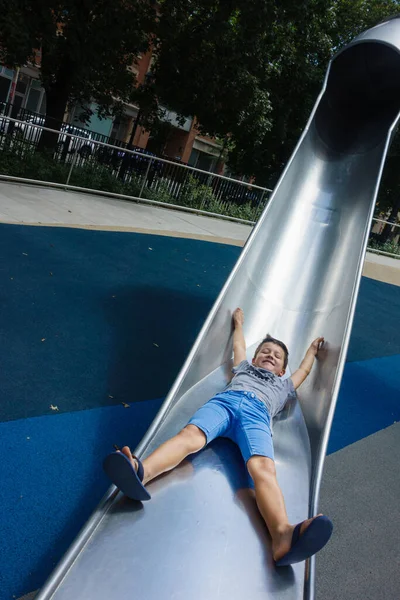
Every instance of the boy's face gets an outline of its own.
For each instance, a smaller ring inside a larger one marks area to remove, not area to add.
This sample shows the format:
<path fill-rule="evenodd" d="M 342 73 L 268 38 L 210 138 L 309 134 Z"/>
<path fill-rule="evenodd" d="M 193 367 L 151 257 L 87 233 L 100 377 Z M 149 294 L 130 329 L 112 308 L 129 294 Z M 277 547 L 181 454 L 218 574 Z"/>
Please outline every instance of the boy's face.
<path fill-rule="evenodd" d="M 285 372 L 284 365 L 285 355 L 283 349 L 278 345 L 271 342 L 265 342 L 262 346 L 252 362 L 254 366 L 268 370 L 279 376 L 283 376 Z"/>

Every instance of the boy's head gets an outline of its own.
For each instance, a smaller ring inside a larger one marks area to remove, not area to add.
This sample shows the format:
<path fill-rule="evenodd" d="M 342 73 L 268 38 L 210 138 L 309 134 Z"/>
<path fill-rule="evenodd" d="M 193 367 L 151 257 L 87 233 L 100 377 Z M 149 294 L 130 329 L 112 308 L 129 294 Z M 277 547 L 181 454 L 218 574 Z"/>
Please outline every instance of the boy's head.
<path fill-rule="evenodd" d="M 288 350 L 286 346 L 283 342 L 278 340 L 267 334 L 267 335 L 258 346 L 253 357 L 252 364 L 256 366 L 270 371 L 279 376 L 283 376 L 285 372 L 288 362 Z"/>

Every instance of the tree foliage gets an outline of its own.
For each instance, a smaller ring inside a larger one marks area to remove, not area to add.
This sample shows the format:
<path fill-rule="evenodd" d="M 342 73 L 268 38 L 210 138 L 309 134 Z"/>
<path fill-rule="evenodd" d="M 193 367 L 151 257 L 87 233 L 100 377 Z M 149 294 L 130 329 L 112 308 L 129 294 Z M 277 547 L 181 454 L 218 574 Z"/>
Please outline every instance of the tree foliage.
<path fill-rule="evenodd" d="M 273 185 L 290 155 L 306 122 L 320 89 L 330 57 L 360 32 L 398 11 L 399 0 L 161 0 L 157 3 L 147 0 L 60 0 L 0 0 L 0 61 L 10 66 L 22 65 L 32 57 L 33 49 L 42 49 L 42 62 L 40 76 L 47 95 L 48 118 L 61 119 L 67 104 L 77 103 L 86 108 L 92 100 L 98 104 L 100 116 L 118 110 L 123 101 L 136 103 L 140 108 L 141 122 L 150 128 L 157 122 L 164 106 L 184 117 L 196 115 L 201 131 L 225 141 L 232 171 L 256 176 L 259 184 Z M 136 86 L 135 76 L 130 67 L 151 45 L 154 51 L 151 74 L 142 85 Z"/>
<path fill-rule="evenodd" d="M 268 82 L 268 88 L 272 106 L 271 127 L 259 144 L 245 143 L 245 139 L 241 139 L 231 154 L 231 163 L 237 171 L 256 175 L 258 182 L 274 185 L 295 146 L 308 119 L 322 85 L 329 59 L 339 50 L 361 32 L 377 23 L 394 12 L 398 3 L 394 1 L 385 2 L 370 0 L 338 0 L 337 2 L 316 0 L 318 1 L 293 4 L 292 9 L 285 12 L 286 21 L 280 23 L 281 39 L 276 48 L 277 54 L 270 58 L 277 67 L 273 72 Z"/>
<path fill-rule="evenodd" d="M 273 185 L 284 167 L 306 123 L 323 81 L 327 65 L 332 55 L 359 33 L 397 11 L 399 2 L 394 0 L 161 0 L 155 39 L 156 58 L 153 69 L 151 86 L 156 99 L 184 115 L 197 115 L 201 132 L 224 139 L 229 138 L 229 162 L 233 172 L 256 176 L 259 184 Z"/>
<path fill-rule="evenodd" d="M 89 106 L 92 101 L 98 103 L 100 116 L 119 109 L 122 101 L 129 101 L 136 82 L 135 73 L 129 68 L 136 62 L 140 53 L 148 49 L 155 16 L 154 7 L 146 0 L 63 0 L 59 2 L 52 0 L 0 0 L 0 62 L 11 67 L 19 66 L 33 60 L 35 48 L 41 52 L 40 78 L 46 93 L 48 117 L 62 120 L 67 105 L 78 104 L 87 117 L 91 116 Z"/>

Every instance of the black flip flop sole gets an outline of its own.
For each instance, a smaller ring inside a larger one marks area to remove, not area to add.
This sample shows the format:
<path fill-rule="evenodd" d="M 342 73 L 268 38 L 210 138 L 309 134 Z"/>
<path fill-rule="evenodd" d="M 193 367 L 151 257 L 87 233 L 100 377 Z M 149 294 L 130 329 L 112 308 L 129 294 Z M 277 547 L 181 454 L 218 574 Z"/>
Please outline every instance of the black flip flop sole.
<path fill-rule="evenodd" d="M 110 479 L 125 495 L 134 500 L 143 501 L 150 500 L 151 496 L 150 495 L 140 480 L 136 472 L 128 458 L 122 452 L 117 452 L 109 455 L 104 459 L 103 466 L 104 471 Z"/>

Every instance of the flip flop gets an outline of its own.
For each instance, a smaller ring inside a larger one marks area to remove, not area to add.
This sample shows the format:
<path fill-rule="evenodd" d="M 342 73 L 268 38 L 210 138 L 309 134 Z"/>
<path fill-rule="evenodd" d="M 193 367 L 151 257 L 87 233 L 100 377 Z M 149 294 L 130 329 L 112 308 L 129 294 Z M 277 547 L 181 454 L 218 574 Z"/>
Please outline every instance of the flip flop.
<path fill-rule="evenodd" d="M 140 460 L 136 456 L 132 455 L 137 462 L 138 466 L 137 472 L 131 462 L 122 452 L 113 452 L 106 457 L 103 462 L 103 468 L 106 474 L 111 480 L 125 495 L 134 500 L 144 501 L 152 498 L 142 483 L 144 474 L 143 466 Z"/>
<path fill-rule="evenodd" d="M 299 523 L 294 529 L 292 539 L 291 548 L 282 558 L 275 562 L 276 566 L 285 566 L 303 561 L 311 557 L 323 548 L 330 539 L 333 529 L 333 525 L 331 521 L 328 517 L 322 515 L 315 518 L 301 536 L 300 529 L 303 522 Z"/>

